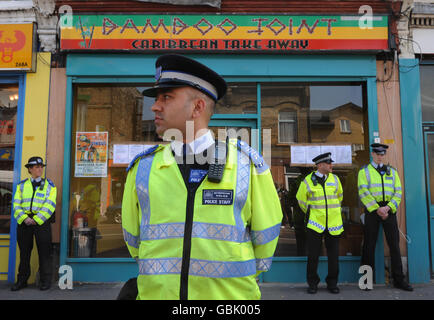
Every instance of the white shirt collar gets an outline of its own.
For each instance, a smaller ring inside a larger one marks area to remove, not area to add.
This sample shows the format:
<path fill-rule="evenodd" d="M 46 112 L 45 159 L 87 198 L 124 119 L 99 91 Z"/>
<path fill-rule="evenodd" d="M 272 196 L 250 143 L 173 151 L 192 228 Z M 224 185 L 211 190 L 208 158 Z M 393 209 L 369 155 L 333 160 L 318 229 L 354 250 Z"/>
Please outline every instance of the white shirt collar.
<path fill-rule="evenodd" d="M 42 179 L 42 177 L 39 177 L 35 179 L 31 178 L 31 182 L 40 182 Z"/>
<path fill-rule="evenodd" d="M 212 134 L 210 130 L 208 130 L 205 134 L 196 139 L 188 144 L 187 145 L 187 154 L 199 154 L 203 152 L 203 151 L 207 149 L 215 143 L 215 141 Z M 180 141 L 175 140 L 171 142 L 171 147 L 177 156 L 182 156 L 182 150 L 184 143 Z"/>
<path fill-rule="evenodd" d="M 323 178 L 323 177 L 327 178 L 328 177 L 318 171 L 315 172 L 315 173 L 318 177 Z"/>
<path fill-rule="evenodd" d="M 381 163 L 382 164 L 377 164 L 373 161 L 372 160 L 371 164 L 376 170 L 379 166 L 380 168 L 384 165 Z"/>

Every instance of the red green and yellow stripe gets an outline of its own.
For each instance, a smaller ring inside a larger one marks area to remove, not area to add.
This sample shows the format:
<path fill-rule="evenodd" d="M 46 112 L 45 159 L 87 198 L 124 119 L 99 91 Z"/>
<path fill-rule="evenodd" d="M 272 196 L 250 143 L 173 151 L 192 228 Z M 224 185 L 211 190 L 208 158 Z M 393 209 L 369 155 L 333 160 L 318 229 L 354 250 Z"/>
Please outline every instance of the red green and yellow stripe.
<path fill-rule="evenodd" d="M 156 50 L 160 49 L 199 50 L 377 50 L 388 49 L 388 22 L 386 16 L 374 16 L 372 22 L 372 28 L 360 28 L 358 17 L 340 16 L 260 16 L 253 15 L 231 16 L 212 15 L 208 16 L 192 15 L 83 15 L 74 17 L 71 27 L 61 26 L 61 49 L 66 50 Z"/>

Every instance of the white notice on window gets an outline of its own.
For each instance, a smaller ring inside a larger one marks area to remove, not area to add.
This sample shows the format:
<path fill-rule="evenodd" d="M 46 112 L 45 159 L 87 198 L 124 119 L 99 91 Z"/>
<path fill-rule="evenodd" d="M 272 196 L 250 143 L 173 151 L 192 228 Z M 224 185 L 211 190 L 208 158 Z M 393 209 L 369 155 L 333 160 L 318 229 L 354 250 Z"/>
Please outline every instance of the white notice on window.
<path fill-rule="evenodd" d="M 294 164 L 305 164 L 306 162 L 306 154 L 305 147 L 303 146 L 291 146 L 291 163 Z"/>
<path fill-rule="evenodd" d="M 322 153 L 321 150 L 321 146 L 307 146 L 306 149 L 306 163 L 309 164 L 313 164 L 313 163 L 312 159 L 316 157 Z"/>
<path fill-rule="evenodd" d="M 129 163 L 129 151 L 128 153 L 129 146 L 127 145 L 121 145 L 115 144 L 113 148 L 113 163 L 116 164 L 122 164 Z"/>
<path fill-rule="evenodd" d="M 336 159 L 333 158 L 337 163 L 342 164 L 352 164 L 352 154 L 351 145 L 340 145 L 342 146 L 337 146 L 335 147 L 336 153 Z"/>

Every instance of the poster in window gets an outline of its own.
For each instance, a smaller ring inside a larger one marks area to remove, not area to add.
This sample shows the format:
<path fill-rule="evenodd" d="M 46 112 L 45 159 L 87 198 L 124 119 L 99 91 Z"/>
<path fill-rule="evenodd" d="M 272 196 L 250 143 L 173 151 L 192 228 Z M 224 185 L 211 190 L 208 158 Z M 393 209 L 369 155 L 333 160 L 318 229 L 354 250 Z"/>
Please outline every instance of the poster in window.
<path fill-rule="evenodd" d="M 75 177 L 107 177 L 107 166 L 108 144 L 108 132 L 77 132 L 76 137 Z"/>

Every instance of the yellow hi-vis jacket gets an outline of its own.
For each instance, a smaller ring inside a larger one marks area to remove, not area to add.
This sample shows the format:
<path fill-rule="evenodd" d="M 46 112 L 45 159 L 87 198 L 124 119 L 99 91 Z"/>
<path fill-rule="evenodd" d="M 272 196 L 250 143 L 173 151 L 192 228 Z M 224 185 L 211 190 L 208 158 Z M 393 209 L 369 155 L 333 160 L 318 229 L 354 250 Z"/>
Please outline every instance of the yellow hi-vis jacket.
<path fill-rule="evenodd" d="M 392 213 L 396 213 L 402 197 L 402 188 L 399 176 L 397 170 L 394 168 L 389 166 L 387 172 L 382 176 L 373 165 L 369 164 L 362 167 L 359 172 L 358 177 L 358 189 L 360 200 L 369 212 L 374 212 L 380 207 L 378 203 L 383 202 L 387 202 L 387 206 L 391 208 Z"/>
<path fill-rule="evenodd" d="M 30 215 L 37 224 L 41 225 L 49 219 L 55 211 L 56 203 L 57 190 L 52 181 L 48 179 L 42 179 L 41 186 L 33 190 L 31 179 L 30 178 L 22 181 L 18 184 L 13 201 L 14 216 L 18 224 L 21 224 Z"/>
<path fill-rule="evenodd" d="M 172 153 L 170 145 L 155 147 L 134 159 L 129 167 L 122 204 L 122 224 L 125 241 L 132 257 L 138 261 L 139 270 L 138 283 L 138 299 L 180 299 L 181 295 L 180 288 L 188 284 L 188 299 L 194 300 L 205 299 L 260 299 L 260 291 L 255 278 L 261 272 L 269 270 L 278 239 L 282 217 L 280 203 L 269 168 L 260 156 L 244 142 L 231 140 L 228 145 L 228 154 L 222 180 L 218 183 L 210 182 L 205 175 L 195 194 L 189 195 L 178 166 Z M 187 203 L 188 197 L 194 197 L 193 216 L 192 221 L 186 221 Z M 185 244 L 190 251 L 187 255 L 183 254 Z"/>
<path fill-rule="evenodd" d="M 327 178 L 324 184 L 324 188 L 319 182 L 314 183 L 312 180 L 312 176 L 315 172 L 312 172 L 301 182 L 296 195 L 299 205 L 303 212 L 308 215 L 307 227 L 319 233 L 325 232 L 326 228 L 331 235 L 339 235 L 344 231 L 343 226 L 341 210 L 341 203 L 343 199 L 343 191 L 341 183 L 339 179 L 336 175 L 330 173 Z"/>

